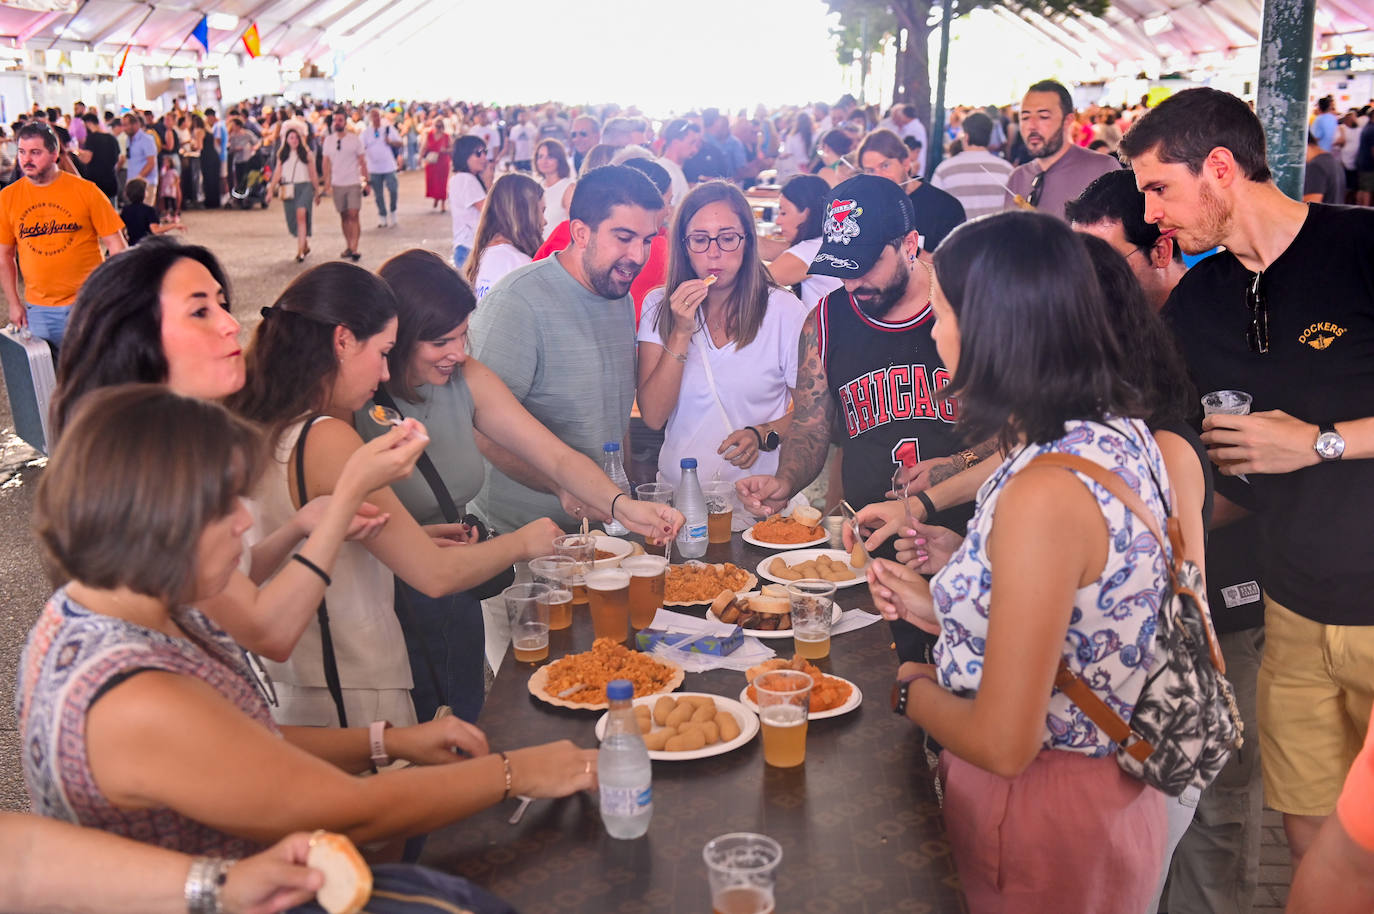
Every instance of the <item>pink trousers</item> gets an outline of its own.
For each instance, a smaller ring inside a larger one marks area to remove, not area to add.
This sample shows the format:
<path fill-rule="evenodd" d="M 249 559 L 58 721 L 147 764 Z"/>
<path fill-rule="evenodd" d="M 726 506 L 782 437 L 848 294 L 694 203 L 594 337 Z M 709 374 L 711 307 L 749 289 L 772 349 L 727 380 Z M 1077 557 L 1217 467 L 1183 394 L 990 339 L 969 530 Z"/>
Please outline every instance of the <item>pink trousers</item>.
<path fill-rule="evenodd" d="M 1165 795 L 1121 771 L 1114 758 L 1093 758 L 1070 752 L 1042 750 L 1029 767 L 1013 780 L 997 776 L 943 751 L 939 765 L 944 782 L 944 816 L 961 882 L 972 914 L 1040 914 L 1118 914 L 1141 914 L 1152 897 L 1162 869 L 1167 830 Z"/>

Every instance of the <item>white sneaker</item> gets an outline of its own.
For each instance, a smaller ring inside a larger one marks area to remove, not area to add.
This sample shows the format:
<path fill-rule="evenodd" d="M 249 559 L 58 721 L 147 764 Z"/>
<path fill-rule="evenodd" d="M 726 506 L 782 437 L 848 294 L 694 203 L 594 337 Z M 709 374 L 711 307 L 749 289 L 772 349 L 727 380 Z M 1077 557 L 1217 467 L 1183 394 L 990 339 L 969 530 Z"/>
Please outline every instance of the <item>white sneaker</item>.
<path fill-rule="evenodd" d="M 377 228 L 384 228 L 388 227 L 388 221 L 383 217 L 378 223 Z"/>
<path fill-rule="evenodd" d="M 389 224 L 393 227 L 397 227 L 399 223 L 398 220 L 397 213 L 393 211 L 389 216 Z"/>

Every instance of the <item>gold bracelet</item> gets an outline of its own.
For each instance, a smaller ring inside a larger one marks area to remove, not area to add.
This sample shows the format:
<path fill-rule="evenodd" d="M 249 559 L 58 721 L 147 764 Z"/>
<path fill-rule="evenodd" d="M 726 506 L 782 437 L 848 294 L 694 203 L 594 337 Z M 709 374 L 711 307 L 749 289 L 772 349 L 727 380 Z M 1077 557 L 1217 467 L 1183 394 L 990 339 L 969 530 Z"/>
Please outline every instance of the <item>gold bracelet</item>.
<path fill-rule="evenodd" d="M 503 801 L 508 800 L 512 794 L 513 782 L 512 768 L 506 753 L 502 751 L 499 756 L 503 764 L 504 774 L 504 788 Z"/>
<path fill-rule="evenodd" d="M 678 361 L 685 364 L 687 357 L 685 354 L 678 354 L 670 349 L 669 350 L 665 344 L 664 351 Z"/>

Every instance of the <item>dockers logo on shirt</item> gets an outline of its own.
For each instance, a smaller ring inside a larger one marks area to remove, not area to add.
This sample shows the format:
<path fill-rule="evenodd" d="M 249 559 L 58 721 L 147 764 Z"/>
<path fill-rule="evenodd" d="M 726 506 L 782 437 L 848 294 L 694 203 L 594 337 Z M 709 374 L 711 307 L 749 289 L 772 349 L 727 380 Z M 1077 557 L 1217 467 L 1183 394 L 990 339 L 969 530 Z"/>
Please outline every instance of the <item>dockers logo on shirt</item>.
<path fill-rule="evenodd" d="M 82 226 L 75 216 L 64 207 L 52 202 L 41 202 L 29 207 L 21 214 L 16 231 L 17 239 L 34 253 L 51 256 L 65 252 L 74 242 Z"/>
<path fill-rule="evenodd" d="M 857 220 L 864 210 L 857 205 L 855 200 L 834 200 L 830 206 L 822 228 L 827 242 L 834 244 L 847 244 L 859 235 L 861 230 Z"/>
<path fill-rule="evenodd" d="M 935 392 L 950 381 L 949 371 L 942 367 L 931 371 L 924 364 L 891 365 L 869 372 L 849 382 L 839 389 L 848 435 L 852 438 L 891 422 L 915 419 L 928 419 L 952 424 L 958 421 L 958 403 L 954 398 L 936 399 Z"/>
<path fill-rule="evenodd" d="M 1338 338 L 1342 336 L 1347 332 L 1347 328 L 1343 328 L 1331 322 L 1318 322 L 1310 325 L 1299 337 L 1299 342 L 1308 345 L 1317 350 L 1323 350 L 1327 348 Z"/>

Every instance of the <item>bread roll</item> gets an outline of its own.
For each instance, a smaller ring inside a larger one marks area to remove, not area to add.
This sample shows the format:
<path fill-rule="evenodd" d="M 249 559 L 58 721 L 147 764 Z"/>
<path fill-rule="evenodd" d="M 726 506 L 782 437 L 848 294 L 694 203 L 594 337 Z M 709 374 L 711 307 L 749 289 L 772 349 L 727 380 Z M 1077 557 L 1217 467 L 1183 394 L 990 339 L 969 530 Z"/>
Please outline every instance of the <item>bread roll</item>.
<path fill-rule="evenodd" d="M 307 864 L 310 868 L 318 870 L 324 875 L 324 883 L 315 896 L 318 902 L 329 914 L 357 914 L 370 899 L 373 884 L 371 871 L 358 851 L 346 836 L 320 830 L 311 835 Z"/>
<path fill-rule="evenodd" d="M 791 513 L 791 518 L 804 526 L 813 528 L 817 526 L 821 520 L 822 514 L 820 510 L 810 506 L 800 506 L 793 509 Z"/>

